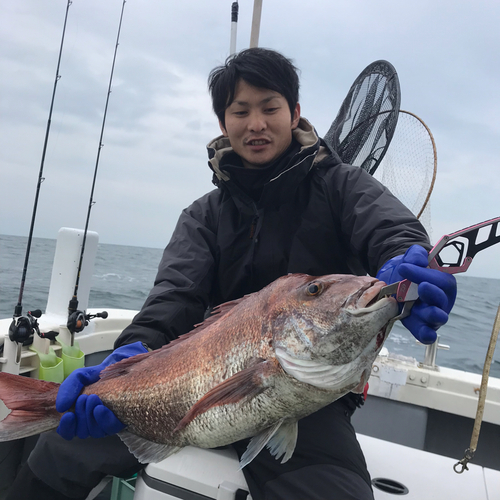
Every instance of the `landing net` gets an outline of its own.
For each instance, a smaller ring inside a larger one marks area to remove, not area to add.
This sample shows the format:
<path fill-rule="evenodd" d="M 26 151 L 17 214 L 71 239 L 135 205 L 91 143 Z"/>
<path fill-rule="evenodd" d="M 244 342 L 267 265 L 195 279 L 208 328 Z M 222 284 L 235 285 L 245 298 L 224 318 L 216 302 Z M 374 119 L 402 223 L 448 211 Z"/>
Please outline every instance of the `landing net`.
<path fill-rule="evenodd" d="M 397 124 L 400 101 L 400 88 L 397 74 L 393 66 L 385 60 L 379 60 L 367 66 L 355 80 L 341 106 L 338 114 L 324 138 L 327 145 L 338 153 L 343 162 L 363 168 L 371 174 L 375 172 L 388 147 Z"/>
<path fill-rule="evenodd" d="M 432 134 L 426 124 L 417 115 L 400 109 L 397 125 L 391 143 L 374 176 L 381 182 L 408 208 L 417 216 L 424 226 L 432 242 L 431 211 L 430 197 L 434 186 L 437 170 L 437 156 L 435 143 Z"/>

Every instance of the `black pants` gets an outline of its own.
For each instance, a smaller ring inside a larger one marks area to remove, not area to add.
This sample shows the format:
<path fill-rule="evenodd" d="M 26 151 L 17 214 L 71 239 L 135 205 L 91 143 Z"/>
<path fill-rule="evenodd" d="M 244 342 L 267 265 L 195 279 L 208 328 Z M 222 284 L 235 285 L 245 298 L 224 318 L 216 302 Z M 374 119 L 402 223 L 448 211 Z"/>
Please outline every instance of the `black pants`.
<path fill-rule="evenodd" d="M 297 446 L 293 455 L 285 464 L 281 464 L 265 448 L 243 471 L 254 500 L 373 500 L 370 477 L 363 454 L 350 421 L 354 408 L 347 399 L 338 401 L 299 421 Z M 234 444 L 239 456 L 245 451 L 248 439 Z"/>
<path fill-rule="evenodd" d="M 370 479 L 363 456 L 350 421 L 351 410 L 340 400 L 300 421 L 297 447 L 291 459 L 282 465 L 264 449 L 248 466 L 243 469 L 253 500 L 373 500 Z M 143 467 L 128 451 L 126 447 L 117 436 L 100 439 L 91 439 L 66 441 L 52 431 L 41 436 L 27 463 L 17 477 L 6 500 L 49 500 L 85 499 L 89 492 L 107 475 L 128 477 L 139 471 Z M 246 448 L 247 441 L 241 441 L 234 445 L 240 457 Z"/>
<path fill-rule="evenodd" d="M 76 438 L 71 441 L 66 441 L 54 431 L 41 435 L 26 464 L 22 467 L 8 493 L 5 500 L 52 500 L 85 499 L 93 488 L 98 485 L 103 478 L 110 475 L 127 478 L 141 470 L 144 466 L 138 462 L 117 435 L 99 439 L 90 438 L 82 440 Z"/>

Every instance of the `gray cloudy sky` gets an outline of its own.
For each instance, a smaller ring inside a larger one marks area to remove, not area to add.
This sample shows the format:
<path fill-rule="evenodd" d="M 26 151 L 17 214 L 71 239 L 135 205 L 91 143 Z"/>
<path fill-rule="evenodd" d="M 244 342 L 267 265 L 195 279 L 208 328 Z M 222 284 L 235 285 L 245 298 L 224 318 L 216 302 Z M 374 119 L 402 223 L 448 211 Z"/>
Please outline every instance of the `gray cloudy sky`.
<path fill-rule="evenodd" d="M 409 3 L 398 0 L 264 0 L 259 45 L 276 49 L 293 59 L 302 72 L 301 111 L 323 135 L 328 129 L 354 79 L 370 63 L 381 58 L 390 61 L 398 71 L 402 92 L 402 108 L 420 116 L 431 129 L 438 149 L 438 176 L 432 200 L 432 239 L 500 214 L 500 119 L 499 86 L 500 3 L 489 0 L 417 0 Z M 101 242 L 156 247 L 165 247 L 181 210 L 212 187 L 205 146 L 219 131 L 206 89 L 208 71 L 222 63 L 229 53 L 231 0 L 127 0 L 94 197 L 90 228 L 99 233 Z M 122 0 L 75 0 L 71 4 L 47 154 L 34 236 L 55 238 L 61 226 L 84 228 Z M 67 0 L 2 0 L 0 10 L 0 233 L 22 235 L 28 234 Z M 500 244 L 479 254 L 468 274 L 500 278 Z M 249 45 L 253 0 L 241 0 L 237 50 Z"/>

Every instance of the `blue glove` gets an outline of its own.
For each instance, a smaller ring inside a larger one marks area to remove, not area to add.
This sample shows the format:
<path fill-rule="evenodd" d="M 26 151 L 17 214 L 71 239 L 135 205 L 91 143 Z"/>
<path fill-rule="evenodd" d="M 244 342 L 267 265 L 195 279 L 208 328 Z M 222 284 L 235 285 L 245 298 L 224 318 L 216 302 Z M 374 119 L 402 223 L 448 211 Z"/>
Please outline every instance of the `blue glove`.
<path fill-rule="evenodd" d="M 410 311 L 410 315 L 402 320 L 403 325 L 411 332 L 416 339 L 425 344 L 432 344 L 437 338 L 436 330 L 447 322 L 449 314 L 455 302 L 457 290 L 457 284 L 454 276 L 437 270 L 428 268 L 428 253 L 422 246 L 414 245 L 409 248 L 405 254 L 395 257 L 384 264 L 377 274 L 377 278 L 389 284 L 405 279 L 418 284 L 418 291 L 419 297 Z"/>
<path fill-rule="evenodd" d="M 118 348 L 99 365 L 77 369 L 69 375 L 59 388 L 56 400 L 56 409 L 60 412 L 66 412 L 61 418 L 57 432 L 65 439 L 70 440 L 76 436 L 82 439 L 89 437 L 98 438 L 117 433 L 125 427 L 118 419 L 111 410 L 105 407 L 97 395 L 79 395 L 84 387 L 96 382 L 100 377 L 100 372 L 107 366 L 132 356 L 148 351 L 140 341 Z M 74 413 L 67 411 L 75 405 Z"/>

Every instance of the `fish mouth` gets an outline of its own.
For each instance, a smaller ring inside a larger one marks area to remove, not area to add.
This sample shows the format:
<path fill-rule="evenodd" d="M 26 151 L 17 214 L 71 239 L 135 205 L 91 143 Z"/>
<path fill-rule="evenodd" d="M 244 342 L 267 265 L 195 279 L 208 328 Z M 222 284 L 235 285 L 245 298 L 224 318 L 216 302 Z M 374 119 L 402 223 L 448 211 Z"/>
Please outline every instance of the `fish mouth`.
<path fill-rule="evenodd" d="M 356 316 L 367 314 L 388 306 L 393 307 L 395 317 L 398 313 L 397 302 L 395 298 L 386 296 L 379 299 L 380 290 L 387 285 L 383 282 L 378 280 L 368 284 L 351 297 L 354 308 L 350 308 L 350 313 Z"/>
<path fill-rule="evenodd" d="M 379 330 L 375 340 L 375 347 L 377 351 L 381 348 L 385 340 L 391 331 L 393 323 L 392 318 L 395 318 L 399 313 L 399 308 L 397 300 L 391 296 L 383 296 L 379 299 L 380 290 L 387 285 L 381 281 L 376 281 L 371 283 L 361 291 L 356 304 L 357 308 L 349 312 L 354 316 L 361 316 L 379 311 L 378 315 L 383 315 L 387 321 Z"/>

